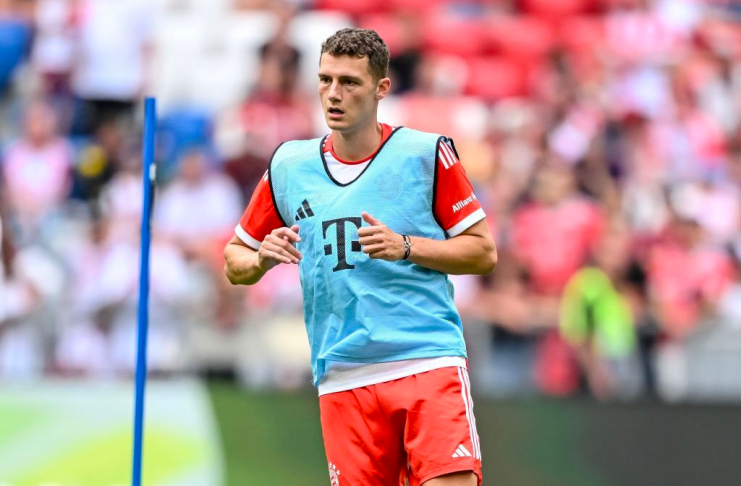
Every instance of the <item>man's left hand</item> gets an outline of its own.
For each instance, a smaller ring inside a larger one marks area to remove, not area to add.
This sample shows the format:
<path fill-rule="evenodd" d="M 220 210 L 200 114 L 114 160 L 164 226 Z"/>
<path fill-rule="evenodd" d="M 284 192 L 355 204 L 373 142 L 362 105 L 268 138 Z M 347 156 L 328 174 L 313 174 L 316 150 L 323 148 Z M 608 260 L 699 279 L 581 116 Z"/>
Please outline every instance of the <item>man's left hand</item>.
<path fill-rule="evenodd" d="M 391 230 L 384 224 L 364 211 L 361 216 L 370 226 L 364 226 L 358 230 L 359 242 L 364 253 L 368 254 L 370 258 L 391 261 L 401 260 L 404 256 L 405 252 L 405 247 L 402 235 L 396 233 Z"/>

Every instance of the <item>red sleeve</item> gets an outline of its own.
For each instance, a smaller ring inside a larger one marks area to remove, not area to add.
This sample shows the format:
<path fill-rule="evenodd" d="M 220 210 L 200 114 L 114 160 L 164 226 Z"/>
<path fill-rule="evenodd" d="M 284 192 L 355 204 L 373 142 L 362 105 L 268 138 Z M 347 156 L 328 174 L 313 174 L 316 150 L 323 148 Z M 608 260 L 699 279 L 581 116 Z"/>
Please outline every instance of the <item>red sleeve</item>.
<path fill-rule="evenodd" d="M 436 191 L 435 195 L 434 212 L 437 220 L 450 237 L 457 236 L 477 222 L 484 218 L 485 214 L 474 192 L 471 184 L 467 178 L 465 171 L 454 151 L 448 143 L 441 141 L 438 148 Z"/>
<path fill-rule="evenodd" d="M 253 194 L 248 206 L 235 230 L 238 237 L 246 244 L 254 249 L 258 249 L 264 238 L 273 230 L 284 226 L 274 206 L 267 171 L 258 184 Z"/>

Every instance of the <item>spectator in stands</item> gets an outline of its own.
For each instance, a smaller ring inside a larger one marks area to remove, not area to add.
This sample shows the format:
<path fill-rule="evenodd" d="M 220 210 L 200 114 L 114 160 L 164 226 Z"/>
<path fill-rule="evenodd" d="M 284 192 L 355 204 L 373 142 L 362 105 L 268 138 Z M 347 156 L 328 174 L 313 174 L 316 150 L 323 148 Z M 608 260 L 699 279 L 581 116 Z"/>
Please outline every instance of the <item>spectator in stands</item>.
<path fill-rule="evenodd" d="M 237 289 L 231 288 L 223 274 L 222 248 L 233 232 L 233 222 L 240 218 L 242 210 L 242 200 L 239 189 L 232 179 L 221 173 L 210 170 L 204 151 L 196 148 L 184 154 L 178 166 L 178 175 L 162 192 L 155 210 L 155 225 L 161 235 L 177 247 L 189 262 L 198 269 L 207 281 L 218 289 L 216 306 L 219 317 L 217 321 L 227 327 L 233 327 L 238 317 L 239 299 L 234 297 L 243 294 Z"/>
<path fill-rule="evenodd" d="M 72 129 L 75 134 L 86 135 L 93 133 L 103 121 L 131 118 L 134 105 L 144 92 L 150 41 L 153 4 L 142 0 L 80 0 L 79 12 L 79 40 L 77 58 L 72 78 L 73 93 L 79 100 Z"/>
<path fill-rule="evenodd" d="M 7 202 L 21 230 L 21 238 L 37 238 L 45 233 L 44 220 L 61 206 L 69 192 L 73 153 L 69 142 L 57 133 L 57 116 L 50 106 L 42 102 L 32 102 L 26 110 L 23 134 L 18 140 L 10 144 L 3 157 L 2 170 L 4 189 L 7 193 Z"/>
<path fill-rule="evenodd" d="M 35 15 L 36 31 L 31 56 L 32 66 L 41 77 L 44 91 L 47 95 L 68 98 L 71 94 L 70 77 L 76 62 L 76 39 L 82 12 L 82 2 L 75 0 L 40 0 L 37 4 Z"/>
<path fill-rule="evenodd" d="M 288 40 L 287 32 L 284 28 L 271 40 L 260 48 L 260 64 L 257 84 L 241 105 L 223 115 L 217 123 L 217 141 L 221 140 L 222 151 L 227 143 L 225 169 L 238 183 L 245 199 L 248 199 L 267 167 L 273 148 L 286 140 L 311 138 L 314 132 L 312 106 L 298 88 L 300 59 L 300 53 Z"/>
<path fill-rule="evenodd" d="M 33 308 L 38 302 L 38 294 L 29 283 L 16 278 L 13 266 L 15 250 L 5 227 L 6 219 L 0 218 L 0 293 L 3 297 L 0 301 L 0 340 L 5 329 L 12 321 L 21 318 L 31 312 Z M 0 361 L 5 361 L 1 357 Z"/>
<path fill-rule="evenodd" d="M 661 239 L 650 251 L 647 263 L 647 270 L 652 303 L 662 324 L 662 332 L 670 338 L 681 339 L 694 330 L 702 320 L 712 317 L 720 298 L 735 278 L 732 262 L 723 248 L 708 243 L 703 228 L 693 216 L 675 212 Z"/>
<path fill-rule="evenodd" d="M 539 320 L 544 331 L 539 335 L 534 354 L 534 375 L 539 390 L 550 395 L 562 396 L 571 393 L 578 384 L 578 377 L 570 351 L 554 330 L 558 323 L 559 302 L 564 285 L 586 262 L 591 249 L 600 236 L 603 224 L 602 212 L 596 204 L 576 192 L 574 175 L 570 167 L 556 157 L 546 154 L 550 159 L 541 163 L 534 174 L 529 200 L 515 210 L 512 219 L 510 250 L 528 279 L 528 302 L 539 307 Z"/>
<path fill-rule="evenodd" d="M 729 242 L 735 237 L 738 230 L 738 224 L 741 219 L 741 209 L 739 205 L 739 190 L 737 186 L 724 181 L 720 171 L 714 174 L 708 173 L 703 179 L 676 185 L 672 188 L 670 196 L 673 203 L 682 208 L 683 213 L 696 220 L 703 229 L 709 241 L 721 245 Z"/>
<path fill-rule="evenodd" d="M 106 184 L 110 181 L 121 164 L 120 160 L 123 150 L 124 138 L 119 125 L 115 121 L 109 120 L 101 123 L 96 130 L 93 139 L 81 149 L 78 160 L 73 172 L 73 182 L 72 197 L 95 204 Z"/>
<path fill-rule="evenodd" d="M 389 69 L 392 78 L 393 94 L 402 94 L 414 89 L 417 77 L 417 69 L 422 59 L 420 34 L 421 30 L 420 20 L 417 14 L 412 12 L 400 12 L 391 21 L 398 21 L 398 40 L 392 49 L 390 45 L 391 52 Z"/>
<path fill-rule="evenodd" d="M 560 295 L 564 285 L 587 259 L 589 250 L 599 238 L 603 223 L 601 211 L 594 203 L 576 193 L 574 185 L 574 177 L 569 167 L 557 161 L 549 161 L 538 169 L 534 177 L 530 200 L 515 211 L 512 223 L 512 248 L 517 259 L 530 277 L 530 289 L 537 294 L 553 296 Z"/>
<path fill-rule="evenodd" d="M 94 216 L 86 237 L 66 255 L 73 274 L 67 319 L 60 328 L 58 341 L 55 347 L 55 369 L 63 373 L 88 376 L 130 375 L 134 371 L 137 321 L 139 267 L 130 263 L 138 260 L 139 246 L 136 240 L 116 239 L 110 232 L 112 220 L 105 213 Z M 155 235 L 151 247 L 150 298 L 150 331 L 149 368 L 154 371 L 176 371 L 183 367 L 183 342 L 189 322 L 188 315 L 204 317 L 194 312 L 200 300 L 195 292 L 194 275 L 178 248 L 171 242 Z"/>
<path fill-rule="evenodd" d="M 205 261 L 212 257 L 213 241 L 233 232 L 232 222 L 241 215 L 241 198 L 237 187 L 231 179 L 220 173 L 210 170 L 206 152 L 196 148 L 184 154 L 179 164 L 177 177 L 163 189 L 157 203 L 155 220 L 157 227 L 162 233 L 181 247 L 187 257 Z"/>
<path fill-rule="evenodd" d="M 574 350 L 580 368 L 591 393 L 599 399 L 622 398 L 634 397 L 640 389 L 640 378 L 636 352 L 635 314 L 637 310 L 630 298 L 627 275 L 630 259 L 630 238 L 622 225 L 614 223 L 593 249 L 591 264 L 579 270 L 567 283 L 561 304 L 560 328 L 561 334 Z"/>
<path fill-rule="evenodd" d="M 73 275 L 72 290 L 70 294 L 69 321 L 64 323 L 60 330 L 54 353 L 54 368 L 56 372 L 68 375 L 99 377 L 113 376 L 115 372 L 108 341 L 111 330 L 111 322 L 115 314 L 119 312 L 126 295 L 132 291 L 127 282 L 120 281 L 121 272 L 112 272 L 111 267 L 115 258 L 124 258 L 128 255 L 121 249 L 127 245 L 133 247 L 130 242 L 110 239 L 110 222 L 100 217 L 94 217 L 89 226 L 89 235 L 72 248 L 66 259 L 70 264 Z"/>
<path fill-rule="evenodd" d="M 56 317 L 61 307 L 66 280 L 62 263 L 39 244 L 26 245 L 22 247 L 15 246 L 7 225 L 3 226 L 4 218 L 0 218 L 0 227 L 3 231 L 0 240 L 2 240 L 0 264 L 0 333 L 0 378 L 23 379 L 40 377 L 46 368 L 45 344 L 50 343 L 52 332 L 57 322 Z"/>
<path fill-rule="evenodd" d="M 127 148 L 122 150 L 118 169 L 109 182 L 102 188 L 100 196 L 100 205 L 104 213 L 109 215 L 110 221 L 109 233 L 114 240 L 136 240 L 140 229 L 143 200 L 142 175 L 142 168 L 140 156 L 134 148 Z"/>

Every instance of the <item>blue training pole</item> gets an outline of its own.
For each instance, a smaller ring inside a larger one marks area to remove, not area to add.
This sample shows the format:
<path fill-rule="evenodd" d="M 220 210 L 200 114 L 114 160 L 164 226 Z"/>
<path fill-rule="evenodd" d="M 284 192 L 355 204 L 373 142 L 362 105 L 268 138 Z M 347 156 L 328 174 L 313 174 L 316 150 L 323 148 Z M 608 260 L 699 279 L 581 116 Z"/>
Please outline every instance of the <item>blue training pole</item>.
<path fill-rule="evenodd" d="M 154 196 L 154 183 L 156 166 L 154 162 L 155 131 L 156 117 L 156 104 L 154 98 L 146 98 L 145 103 L 145 113 L 144 134 L 142 154 L 143 162 L 143 205 L 141 231 L 140 279 L 138 313 L 138 333 L 135 384 L 135 410 L 133 456 L 132 486 L 141 486 L 145 388 L 147 373 L 148 306 L 149 286 L 149 259 L 151 215 Z"/>

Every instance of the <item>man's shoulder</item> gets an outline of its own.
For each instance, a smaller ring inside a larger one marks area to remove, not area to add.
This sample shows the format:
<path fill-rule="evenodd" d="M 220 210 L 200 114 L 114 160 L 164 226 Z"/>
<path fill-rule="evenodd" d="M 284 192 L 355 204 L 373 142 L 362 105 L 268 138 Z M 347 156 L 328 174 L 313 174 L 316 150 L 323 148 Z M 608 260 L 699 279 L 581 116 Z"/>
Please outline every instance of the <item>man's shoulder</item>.
<path fill-rule="evenodd" d="M 308 158 L 312 158 L 319 155 L 321 143 L 325 137 L 320 137 L 318 138 L 299 140 L 292 140 L 286 141 L 277 146 L 273 154 L 271 162 L 282 161 L 287 159 L 291 160 Z"/>
<path fill-rule="evenodd" d="M 323 141 L 326 137 L 326 135 L 309 139 L 299 139 L 289 140 L 282 143 L 276 148 L 276 150 L 280 149 L 284 147 L 293 147 L 300 146 L 311 145 L 315 146 Z"/>
<path fill-rule="evenodd" d="M 407 136 L 433 140 L 437 140 L 441 138 L 446 138 L 445 136 L 437 133 L 424 131 L 404 126 L 399 126 L 394 129 L 397 135 L 403 135 Z"/>
<path fill-rule="evenodd" d="M 425 155 L 433 159 L 436 154 L 438 146 L 441 141 L 447 140 L 446 136 L 436 133 L 423 131 L 406 127 L 398 127 L 391 138 L 396 142 L 397 147 L 402 148 L 406 152 L 421 155 Z"/>
<path fill-rule="evenodd" d="M 427 132 L 413 128 L 399 126 L 394 129 L 393 138 L 399 140 L 403 139 L 406 141 L 412 141 L 420 143 L 436 145 L 441 140 L 445 140 L 449 137 L 447 137 L 438 133 L 431 132 Z"/>

